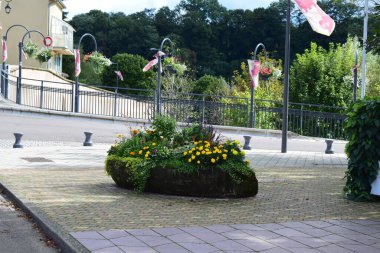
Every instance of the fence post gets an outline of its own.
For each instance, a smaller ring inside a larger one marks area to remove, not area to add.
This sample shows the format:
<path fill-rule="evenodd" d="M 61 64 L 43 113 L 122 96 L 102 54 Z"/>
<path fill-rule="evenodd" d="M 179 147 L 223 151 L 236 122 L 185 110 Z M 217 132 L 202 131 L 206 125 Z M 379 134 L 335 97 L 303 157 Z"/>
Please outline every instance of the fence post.
<path fill-rule="evenodd" d="M 71 104 L 71 108 L 72 110 L 70 111 L 74 112 L 74 104 L 75 94 L 74 87 L 74 83 L 71 83 L 72 87 L 72 95 Z"/>
<path fill-rule="evenodd" d="M 303 105 L 301 105 L 301 112 L 300 127 L 300 133 L 302 136 L 303 132 Z"/>
<path fill-rule="evenodd" d="M 204 124 L 205 120 L 205 98 L 203 95 L 202 102 L 202 124 Z"/>
<path fill-rule="evenodd" d="M 5 91 L 4 96 L 7 100 L 8 99 L 8 95 L 9 83 L 8 77 L 9 65 L 6 65 L 5 70 L 4 76 L 5 80 L 4 79 Z"/>
<path fill-rule="evenodd" d="M 114 101 L 114 115 L 116 118 L 117 114 L 117 104 L 118 92 L 118 88 L 116 88 L 114 94 L 115 92 Z"/>
<path fill-rule="evenodd" d="M 44 86 L 44 82 L 45 81 L 41 80 L 40 93 L 40 109 L 44 108 L 43 107 L 43 98 Z"/>
<path fill-rule="evenodd" d="M 250 107 L 249 100 L 250 99 L 246 98 L 247 110 L 247 117 L 248 121 L 247 122 L 247 127 L 251 126 L 250 125 L 250 110 L 249 105 Z"/>

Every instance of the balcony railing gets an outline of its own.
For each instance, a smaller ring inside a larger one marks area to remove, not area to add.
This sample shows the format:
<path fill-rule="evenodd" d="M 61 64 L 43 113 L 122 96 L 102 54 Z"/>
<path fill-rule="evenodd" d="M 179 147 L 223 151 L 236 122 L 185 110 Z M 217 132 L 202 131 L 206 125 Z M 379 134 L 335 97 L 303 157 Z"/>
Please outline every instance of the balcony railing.
<path fill-rule="evenodd" d="M 53 47 L 56 48 L 60 48 L 65 49 L 73 53 L 73 34 L 74 30 L 71 25 L 70 25 L 64 21 L 55 17 L 52 17 L 51 27 L 50 30 L 53 41 Z"/>

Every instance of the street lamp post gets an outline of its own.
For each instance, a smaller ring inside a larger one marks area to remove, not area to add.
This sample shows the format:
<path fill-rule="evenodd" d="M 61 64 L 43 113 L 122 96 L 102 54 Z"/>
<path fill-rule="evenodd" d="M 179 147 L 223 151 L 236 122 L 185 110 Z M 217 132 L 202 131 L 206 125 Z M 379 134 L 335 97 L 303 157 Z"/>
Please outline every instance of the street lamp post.
<path fill-rule="evenodd" d="M 157 83 L 157 106 L 156 111 L 159 116 L 161 113 L 161 88 L 162 62 L 162 57 L 159 52 L 163 52 L 163 47 L 165 43 L 165 42 L 169 42 L 171 46 L 171 51 L 172 57 L 174 54 L 174 44 L 169 38 L 165 38 L 162 42 L 158 53 L 158 64 Z M 156 49 L 151 49 L 154 50 L 158 50 Z"/>
<path fill-rule="evenodd" d="M 22 64 L 23 66 L 22 59 L 22 51 L 23 49 L 24 41 L 27 35 L 29 35 L 29 38 L 31 33 L 35 33 L 40 34 L 43 38 L 43 42 L 46 46 L 46 37 L 40 31 L 36 30 L 29 30 L 31 31 L 27 31 L 22 38 L 22 40 L 19 44 L 19 75 L 17 85 L 16 102 L 17 104 L 21 104 L 22 92 Z"/>
<path fill-rule="evenodd" d="M 116 85 L 115 92 L 114 96 L 115 94 L 114 101 L 115 99 L 114 106 L 114 116 L 117 116 L 117 99 L 118 95 L 119 81 L 119 74 L 118 76 L 119 68 L 119 64 L 115 62 L 113 62 L 110 64 L 116 65 Z"/>
<path fill-rule="evenodd" d="M 1 74 L 2 78 L 2 85 L 1 89 L 3 94 L 5 98 L 8 98 L 8 88 L 6 84 L 5 86 L 5 81 L 6 83 L 4 76 L 5 78 L 6 64 L 4 60 L 2 63 L 2 69 L 3 73 Z M 8 34 L 10 30 L 11 30 L 15 27 L 19 27 L 23 28 L 28 32 L 29 30 L 24 26 L 19 24 L 15 24 L 15 25 L 10 26 L 7 30 L 4 36 L 3 35 L 3 40 L 4 40 L 6 44 L 6 42 L 8 38 Z M 29 36 L 30 38 L 30 33 Z"/>
<path fill-rule="evenodd" d="M 75 79 L 75 106 L 74 110 L 75 112 L 79 112 L 79 74 L 78 74 Z M 80 47 L 83 39 L 88 36 L 89 38 L 90 36 L 93 40 L 95 45 L 95 51 L 97 51 L 97 42 L 95 38 L 92 34 L 86 33 L 82 35 L 79 41 L 77 49 L 80 50 Z"/>
<path fill-rule="evenodd" d="M 254 109 L 254 96 L 255 90 L 252 84 L 251 87 L 251 94 L 250 111 L 250 128 L 253 128 L 255 124 Z M 267 58 L 267 52 L 265 47 L 263 43 L 259 43 L 256 47 L 254 52 L 253 59 L 255 61 L 256 61 L 258 49 L 261 47 L 263 48 L 265 56 L 265 61 Z"/>
<path fill-rule="evenodd" d="M 356 102 L 357 98 L 357 91 L 358 75 L 358 53 L 356 50 L 355 55 L 355 65 L 353 71 L 354 76 L 353 89 L 353 101 Z"/>
<path fill-rule="evenodd" d="M 283 109 L 283 113 L 282 136 L 282 143 L 281 152 L 283 153 L 287 153 L 287 149 L 288 137 L 287 133 L 288 131 L 288 118 L 289 96 L 289 88 L 290 60 L 290 37 L 291 15 L 291 1 L 289 0 L 287 2 L 287 22 L 286 27 L 285 50 L 285 56 L 284 79 L 284 91 L 283 98 L 284 102 Z"/>

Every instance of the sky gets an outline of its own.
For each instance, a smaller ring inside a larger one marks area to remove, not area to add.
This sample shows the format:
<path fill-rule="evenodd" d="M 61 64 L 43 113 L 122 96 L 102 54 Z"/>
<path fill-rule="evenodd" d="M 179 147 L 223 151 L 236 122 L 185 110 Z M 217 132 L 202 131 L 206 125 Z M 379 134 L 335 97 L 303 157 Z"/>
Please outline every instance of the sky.
<path fill-rule="evenodd" d="M 86 13 L 93 9 L 99 9 L 106 12 L 123 12 L 128 14 L 144 10 L 144 9 L 149 8 L 147 9 L 155 8 L 157 9 L 163 6 L 168 6 L 171 8 L 175 7 L 181 0 L 65 0 L 64 2 L 67 8 L 66 10 L 70 13 L 68 17 L 70 20 L 74 15 L 82 13 Z M 218 0 L 221 4 L 229 9 L 254 9 L 258 7 L 266 7 L 275 0 Z"/>

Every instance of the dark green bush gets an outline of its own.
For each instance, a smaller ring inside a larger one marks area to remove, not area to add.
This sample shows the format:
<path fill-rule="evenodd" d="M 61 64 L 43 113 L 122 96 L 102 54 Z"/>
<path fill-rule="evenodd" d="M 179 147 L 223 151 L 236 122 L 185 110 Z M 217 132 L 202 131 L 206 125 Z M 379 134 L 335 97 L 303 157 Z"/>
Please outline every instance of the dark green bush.
<path fill-rule="evenodd" d="M 124 78 L 124 81 L 119 80 L 119 87 L 133 88 L 144 89 L 155 89 L 155 77 L 156 73 L 151 70 L 147 72 L 143 72 L 143 68 L 149 62 L 141 56 L 123 53 L 124 54 L 118 54 L 112 57 L 111 62 L 118 63 L 120 72 L 121 71 Z M 116 75 L 115 73 L 116 69 L 116 65 L 114 64 L 105 68 L 102 75 L 103 84 L 107 86 L 115 86 L 116 79 Z"/>
<path fill-rule="evenodd" d="M 371 200 L 371 183 L 376 179 L 379 168 L 378 162 L 380 159 L 380 97 L 375 100 L 369 101 L 359 101 L 351 106 L 345 126 L 345 131 L 349 138 L 349 142 L 346 147 L 346 152 L 349 158 L 348 169 L 346 172 L 346 184 L 344 190 L 349 199 L 362 201 L 365 200 Z"/>

